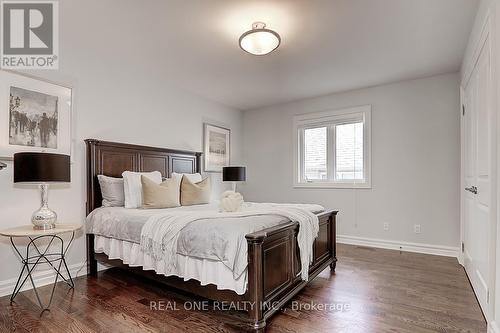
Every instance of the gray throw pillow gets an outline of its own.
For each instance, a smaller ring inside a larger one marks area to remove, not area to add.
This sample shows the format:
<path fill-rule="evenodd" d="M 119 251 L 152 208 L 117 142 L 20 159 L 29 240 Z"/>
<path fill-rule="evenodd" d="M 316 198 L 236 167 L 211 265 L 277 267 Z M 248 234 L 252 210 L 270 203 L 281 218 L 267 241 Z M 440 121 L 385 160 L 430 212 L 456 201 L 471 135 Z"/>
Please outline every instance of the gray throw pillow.
<path fill-rule="evenodd" d="M 118 178 L 110 177 L 102 175 L 98 175 L 98 180 L 100 185 L 102 197 L 102 206 L 107 207 L 124 207 L 124 182 L 123 178 Z"/>

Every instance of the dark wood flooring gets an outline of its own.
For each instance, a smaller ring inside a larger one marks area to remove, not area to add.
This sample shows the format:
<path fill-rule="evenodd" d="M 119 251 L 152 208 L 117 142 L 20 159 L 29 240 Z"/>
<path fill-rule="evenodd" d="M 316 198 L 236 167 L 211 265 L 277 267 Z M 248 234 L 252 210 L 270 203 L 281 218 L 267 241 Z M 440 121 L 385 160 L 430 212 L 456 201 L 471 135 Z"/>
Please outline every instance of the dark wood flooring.
<path fill-rule="evenodd" d="M 415 333 L 438 332 L 486 332 L 486 323 L 464 272 L 455 259 L 450 258 L 344 245 L 339 245 L 339 260 L 336 274 L 331 274 L 328 268 L 323 272 L 295 298 L 296 302 L 290 304 L 268 322 L 267 332 L 377 332 L 402 332 Z M 222 312 L 212 311 L 195 311 L 184 308 L 187 300 L 184 296 L 176 294 L 157 284 L 151 283 L 116 269 L 112 269 L 99 274 L 99 278 L 83 277 L 75 278 L 76 286 L 75 291 L 69 291 L 66 285 L 59 283 L 50 312 L 46 312 L 40 318 L 33 291 L 27 291 L 18 295 L 15 304 L 9 305 L 9 297 L 0 298 L 0 332 L 219 332 L 240 332 Z M 164 311 L 150 310 L 150 301 L 163 301 Z M 47 286 L 39 289 L 46 298 L 50 290 Z"/>

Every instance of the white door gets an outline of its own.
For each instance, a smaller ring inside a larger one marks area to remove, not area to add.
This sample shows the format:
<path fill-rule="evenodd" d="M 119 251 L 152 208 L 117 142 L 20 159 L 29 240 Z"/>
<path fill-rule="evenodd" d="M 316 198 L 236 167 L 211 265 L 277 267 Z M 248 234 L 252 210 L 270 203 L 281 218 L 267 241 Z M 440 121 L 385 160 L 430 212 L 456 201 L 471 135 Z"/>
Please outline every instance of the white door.
<path fill-rule="evenodd" d="M 488 312 L 488 296 L 490 276 L 489 268 L 490 252 L 490 232 L 492 214 L 491 210 L 492 204 L 491 186 L 492 182 L 492 114 L 490 98 L 491 81 L 490 50 L 489 38 L 486 38 L 481 48 L 474 68 L 464 88 L 463 104 L 464 110 L 463 118 L 464 170 L 463 206 L 464 234 L 463 238 L 464 266 L 484 313 Z"/>

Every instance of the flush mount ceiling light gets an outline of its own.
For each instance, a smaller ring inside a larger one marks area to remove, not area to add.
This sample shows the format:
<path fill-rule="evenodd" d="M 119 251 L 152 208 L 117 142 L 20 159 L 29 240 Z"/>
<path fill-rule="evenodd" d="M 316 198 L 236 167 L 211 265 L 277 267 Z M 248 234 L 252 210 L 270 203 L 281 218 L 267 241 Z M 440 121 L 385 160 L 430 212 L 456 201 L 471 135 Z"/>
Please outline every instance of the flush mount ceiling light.
<path fill-rule="evenodd" d="M 262 22 L 256 22 L 252 24 L 252 30 L 247 31 L 240 37 L 239 42 L 240 47 L 245 51 L 251 54 L 256 55 L 265 55 L 277 49 L 280 44 L 281 40 L 279 34 L 272 30 L 265 28 L 266 24 Z"/>

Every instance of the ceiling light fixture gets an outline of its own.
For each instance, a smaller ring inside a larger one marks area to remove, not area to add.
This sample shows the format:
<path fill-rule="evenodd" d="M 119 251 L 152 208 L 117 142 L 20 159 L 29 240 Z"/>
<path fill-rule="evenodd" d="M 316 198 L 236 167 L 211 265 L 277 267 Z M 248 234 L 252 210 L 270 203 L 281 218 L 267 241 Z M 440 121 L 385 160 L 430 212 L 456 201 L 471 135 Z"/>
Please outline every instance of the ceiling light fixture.
<path fill-rule="evenodd" d="M 272 30 L 265 28 L 266 24 L 262 22 L 256 22 L 252 24 L 252 29 L 242 34 L 239 40 L 239 44 L 242 49 L 247 52 L 254 55 L 264 55 L 268 54 L 278 48 L 281 42 L 279 34 Z"/>

